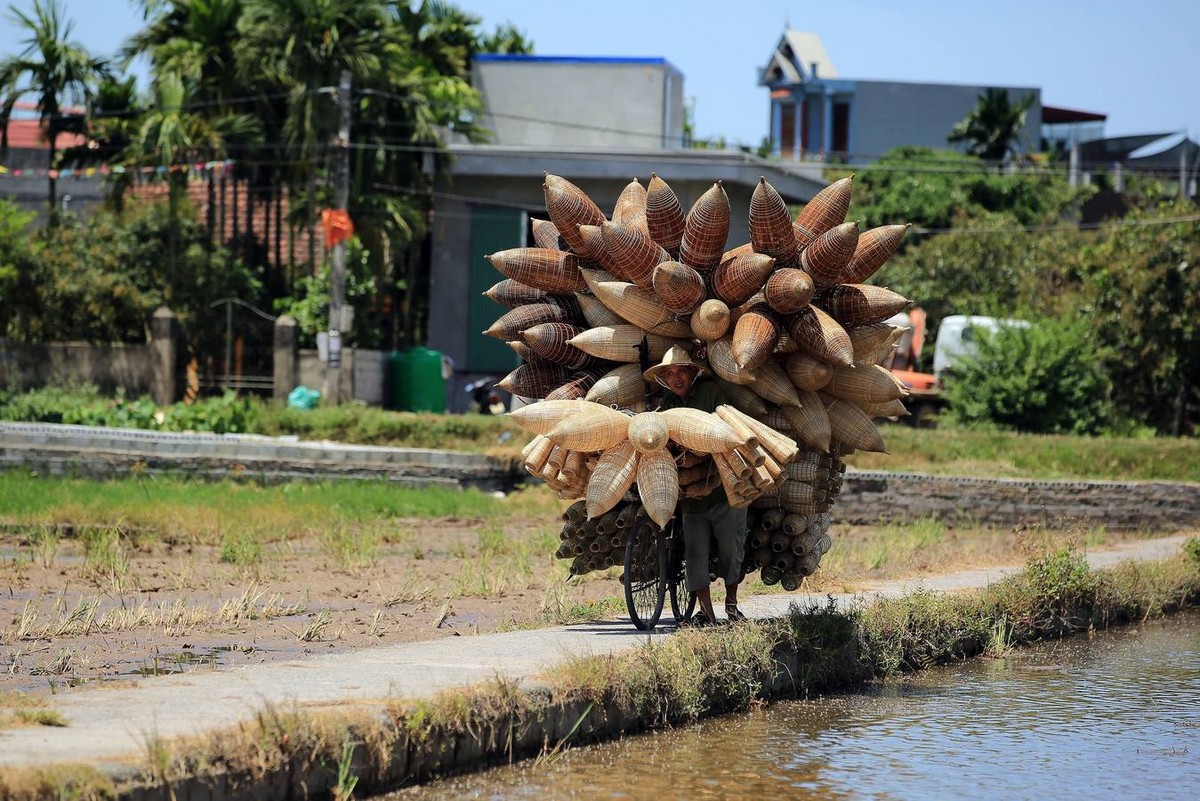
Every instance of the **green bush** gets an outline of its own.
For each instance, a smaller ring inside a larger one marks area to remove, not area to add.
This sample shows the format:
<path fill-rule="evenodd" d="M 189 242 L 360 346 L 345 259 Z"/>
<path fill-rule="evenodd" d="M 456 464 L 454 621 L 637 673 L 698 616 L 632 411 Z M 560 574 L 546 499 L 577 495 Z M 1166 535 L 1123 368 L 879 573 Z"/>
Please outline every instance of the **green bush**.
<path fill-rule="evenodd" d="M 1110 430 L 1113 423 L 1110 381 L 1101 366 L 1101 354 L 1092 327 L 1085 322 L 1065 323 L 1046 320 L 1028 328 L 1004 327 L 993 335 L 980 336 L 976 355 L 963 360 L 945 380 L 951 420 L 968 424 L 992 424 L 1005 429 L 1031 433 L 1096 434 Z"/>

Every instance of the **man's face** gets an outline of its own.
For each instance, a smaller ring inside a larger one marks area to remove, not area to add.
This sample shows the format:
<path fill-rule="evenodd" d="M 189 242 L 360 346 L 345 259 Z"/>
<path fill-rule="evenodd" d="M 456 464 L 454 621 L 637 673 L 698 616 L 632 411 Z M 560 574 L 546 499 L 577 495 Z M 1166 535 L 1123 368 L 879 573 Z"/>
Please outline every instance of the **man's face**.
<path fill-rule="evenodd" d="M 663 382 L 669 390 L 681 398 L 686 396 L 691 389 L 697 376 L 697 371 L 694 367 L 682 366 L 674 366 L 662 370 L 660 374 Z"/>

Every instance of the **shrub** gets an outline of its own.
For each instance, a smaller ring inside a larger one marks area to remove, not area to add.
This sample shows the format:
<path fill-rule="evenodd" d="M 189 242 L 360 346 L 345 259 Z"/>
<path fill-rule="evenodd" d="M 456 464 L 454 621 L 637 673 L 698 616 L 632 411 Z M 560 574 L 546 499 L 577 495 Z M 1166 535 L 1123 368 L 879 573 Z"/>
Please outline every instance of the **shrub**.
<path fill-rule="evenodd" d="M 968 424 L 989 423 L 1007 429 L 1031 433 L 1096 434 L 1109 430 L 1113 423 L 1110 381 L 1100 365 L 1101 357 L 1091 326 L 1084 322 L 1068 323 L 1047 320 L 1028 328 L 1004 327 L 993 335 L 981 335 L 976 355 L 963 360 L 946 380 L 946 394 L 949 401 L 951 419 Z"/>

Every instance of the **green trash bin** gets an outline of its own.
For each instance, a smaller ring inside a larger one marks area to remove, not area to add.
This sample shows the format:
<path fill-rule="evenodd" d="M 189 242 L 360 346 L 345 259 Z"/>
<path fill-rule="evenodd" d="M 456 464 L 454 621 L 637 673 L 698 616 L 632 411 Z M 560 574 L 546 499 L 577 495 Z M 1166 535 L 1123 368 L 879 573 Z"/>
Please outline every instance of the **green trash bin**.
<path fill-rule="evenodd" d="M 427 411 L 441 413 L 446 410 L 446 381 L 443 374 L 443 357 L 440 352 L 424 347 L 414 347 L 391 353 L 390 360 L 392 397 L 390 408 L 404 411 Z"/>

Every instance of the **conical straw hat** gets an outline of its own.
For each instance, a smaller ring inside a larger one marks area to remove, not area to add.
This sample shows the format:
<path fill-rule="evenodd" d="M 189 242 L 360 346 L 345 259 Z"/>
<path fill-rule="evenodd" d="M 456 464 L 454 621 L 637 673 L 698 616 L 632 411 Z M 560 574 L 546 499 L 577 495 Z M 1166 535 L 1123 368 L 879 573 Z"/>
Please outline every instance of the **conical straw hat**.
<path fill-rule="evenodd" d="M 793 223 L 793 228 L 799 248 L 803 249 L 823 233 L 843 222 L 850 203 L 852 188 L 852 176 L 838 180 L 821 190 L 801 209 Z"/>
<path fill-rule="evenodd" d="M 678 471 L 674 460 L 668 452 L 662 449 L 652 452 L 643 452 L 638 459 L 636 479 L 638 488 L 638 493 L 646 512 L 654 522 L 660 526 L 665 526 L 674 514 L 680 491 Z"/>
<path fill-rule="evenodd" d="M 773 352 L 780 336 L 781 325 L 779 320 L 766 304 L 759 304 L 749 310 L 738 319 L 732 338 L 732 353 L 739 368 L 743 370 L 753 370 L 768 360 Z"/>
<path fill-rule="evenodd" d="M 687 407 L 680 407 L 666 410 L 661 413 L 666 420 L 670 433 L 671 440 L 689 450 L 699 453 L 718 453 L 732 450 L 746 442 L 730 426 L 715 415 Z"/>
<path fill-rule="evenodd" d="M 730 226 L 730 204 L 722 185 L 719 180 L 694 203 L 685 220 L 685 226 L 679 252 L 679 260 L 703 273 L 716 267 L 725 248 Z"/>
<path fill-rule="evenodd" d="M 752 246 L 754 250 L 775 258 L 779 267 L 791 267 L 796 264 L 797 252 L 797 244 L 790 213 L 781 195 L 761 176 L 759 182 L 752 194 L 749 211 L 749 226 Z"/>
<path fill-rule="evenodd" d="M 552 293 L 569 293 L 582 290 L 586 286 L 579 272 L 580 263 L 578 257 L 566 252 L 541 248 L 512 248 L 491 254 L 485 257 L 503 274 L 526 285 Z"/>
<path fill-rule="evenodd" d="M 655 242 L 648 234 L 635 226 L 606 222 L 600 226 L 604 245 L 610 261 L 609 269 L 618 277 L 636 284 L 643 289 L 649 289 L 652 285 L 652 276 L 655 266 L 671 259 L 669 253 Z"/>
<path fill-rule="evenodd" d="M 713 298 L 703 302 L 697 310 L 692 314 L 690 322 L 692 332 L 697 338 L 707 341 L 712 341 L 724 337 L 729 328 L 729 318 L 730 310 L 726 303 L 718 299 Z"/>
<path fill-rule="evenodd" d="M 861 234 L 853 256 L 840 275 L 836 283 L 862 284 L 875 273 L 896 251 L 910 225 L 886 225 L 867 230 Z"/>
<path fill-rule="evenodd" d="M 488 298 L 511 309 L 521 305 L 545 301 L 549 294 L 544 290 L 531 287 L 509 278 L 505 278 L 494 285 L 482 294 Z"/>
<path fill-rule="evenodd" d="M 686 314 L 691 312 L 706 299 L 706 289 L 704 279 L 693 268 L 676 261 L 664 261 L 654 268 L 652 279 L 654 294 L 671 311 L 678 314 Z"/>
<path fill-rule="evenodd" d="M 826 385 L 832 376 L 833 367 L 827 363 L 816 359 L 806 353 L 798 352 L 789 355 L 786 364 L 785 369 L 792 382 L 797 388 L 813 391 L 820 389 Z"/>
<path fill-rule="evenodd" d="M 713 294 L 732 308 L 745 302 L 763 288 L 775 266 L 775 260 L 765 254 L 751 252 L 734 257 L 720 263 L 713 272 L 711 281 Z"/>
<path fill-rule="evenodd" d="M 586 501 L 588 518 L 593 519 L 611 510 L 621 499 L 632 485 L 636 477 L 637 462 L 639 454 L 627 439 L 603 452 L 588 482 Z"/>
<path fill-rule="evenodd" d="M 810 276 L 802 270 L 793 268 L 775 269 L 769 277 L 764 288 L 764 295 L 767 303 L 776 312 L 782 314 L 791 314 L 799 311 L 807 306 L 811 300 L 814 292 L 814 285 Z"/>
<path fill-rule="evenodd" d="M 683 338 L 691 335 L 691 329 L 688 323 L 675 319 L 674 313 L 664 306 L 653 293 L 628 282 L 604 280 L 604 274 L 599 271 L 583 270 L 583 274 L 594 295 L 608 308 L 629 322 L 646 331 L 664 336 Z"/>
<path fill-rule="evenodd" d="M 632 226 L 649 235 L 647 224 L 646 212 L 647 190 L 634 178 L 621 192 L 616 201 L 611 218 L 613 222 Z"/>
<path fill-rule="evenodd" d="M 802 310 L 792 317 L 789 323 L 788 333 L 797 344 L 801 350 L 829 364 L 849 366 L 853 363 L 853 348 L 849 336 L 839 323 L 819 308 L 811 306 Z"/>
<path fill-rule="evenodd" d="M 581 225 L 600 225 L 605 219 L 604 215 L 592 200 L 578 187 L 566 179 L 547 173 L 543 185 L 546 207 L 551 219 L 557 228 L 560 234 L 577 254 L 585 253 L 577 228 Z"/>
<path fill-rule="evenodd" d="M 685 215 L 678 197 L 664 180 L 652 172 L 651 179 L 647 188 L 646 207 L 646 214 L 648 231 L 652 239 L 674 257 L 677 257 L 685 226 Z"/>
<path fill-rule="evenodd" d="M 826 287 L 834 285 L 855 251 L 859 235 L 858 223 L 848 222 L 838 225 L 822 234 L 803 251 L 800 262 L 802 267 L 808 272 L 817 287 Z"/>
<path fill-rule="evenodd" d="M 560 421 L 546 435 L 554 443 L 570 450 L 589 451 L 605 450 L 627 439 L 629 416 L 605 406 L 587 401 L 581 401 L 577 413 Z"/>
<path fill-rule="evenodd" d="M 718 376 L 727 381 L 736 384 L 752 384 L 756 377 L 755 371 L 740 368 L 734 358 L 732 350 L 732 338 L 727 336 L 720 339 L 709 342 L 707 346 L 707 358 L 709 366 Z"/>
<path fill-rule="evenodd" d="M 670 434 L 667 422 L 660 413 L 651 411 L 636 415 L 630 420 L 628 428 L 628 437 L 630 441 L 639 452 L 646 453 L 662 450 L 667 444 Z"/>
<path fill-rule="evenodd" d="M 883 321 L 903 310 L 912 302 L 908 299 L 888 289 L 865 284 L 843 284 L 834 287 L 820 294 L 814 301 L 842 325 L 849 327 L 864 325 Z"/>
<path fill-rule="evenodd" d="M 705 375 L 709 372 L 708 368 L 702 363 L 694 359 L 685 347 L 681 345 L 674 345 L 662 357 L 659 363 L 647 369 L 643 376 L 647 382 L 655 383 L 663 371 L 673 367 L 686 367 L 693 368 L 696 372 L 697 377 Z"/>
<path fill-rule="evenodd" d="M 600 378 L 588 391 L 585 399 L 601 404 L 618 408 L 629 408 L 646 400 L 646 384 L 639 364 L 633 363 L 622 365 L 613 369 Z"/>
<path fill-rule="evenodd" d="M 647 333 L 633 324 L 632 325 L 602 326 L 585 330 L 570 341 L 572 345 L 598 358 L 610 361 L 629 363 L 640 361 L 639 349 L 645 340 L 649 358 L 657 361 L 673 346 L 682 344 L 680 340 Z"/>

